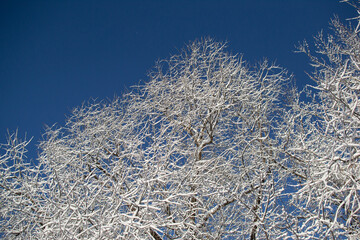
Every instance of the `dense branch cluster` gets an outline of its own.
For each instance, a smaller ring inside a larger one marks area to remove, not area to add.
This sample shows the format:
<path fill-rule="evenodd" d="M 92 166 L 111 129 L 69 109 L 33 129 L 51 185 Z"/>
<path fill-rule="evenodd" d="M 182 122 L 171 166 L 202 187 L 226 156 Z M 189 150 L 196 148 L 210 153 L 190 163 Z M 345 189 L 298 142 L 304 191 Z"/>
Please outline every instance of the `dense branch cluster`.
<path fill-rule="evenodd" d="M 284 69 L 264 61 L 252 69 L 241 57 L 225 52 L 226 45 L 207 38 L 193 42 L 178 54 L 159 62 L 149 76 L 149 81 L 125 95 L 110 102 L 92 102 L 76 109 L 63 127 L 48 127 L 40 144 L 38 158 L 32 163 L 25 158 L 28 140 L 20 141 L 16 133 L 10 135 L 7 144 L 2 145 L 0 160 L 0 237 L 10 239 L 233 239 L 350 239 L 360 235 L 360 56 L 360 25 L 346 27 L 336 19 L 332 21 L 335 34 L 326 37 L 320 34 L 316 39 L 316 54 L 305 42 L 298 50 L 308 55 L 314 67 L 314 85 L 299 93 L 292 85 L 291 78 Z"/>

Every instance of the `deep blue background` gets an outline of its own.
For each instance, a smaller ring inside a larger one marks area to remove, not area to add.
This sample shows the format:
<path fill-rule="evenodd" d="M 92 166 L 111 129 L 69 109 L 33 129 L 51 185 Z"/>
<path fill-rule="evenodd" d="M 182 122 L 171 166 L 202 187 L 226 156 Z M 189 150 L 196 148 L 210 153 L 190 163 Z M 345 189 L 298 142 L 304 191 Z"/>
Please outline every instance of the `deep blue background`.
<path fill-rule="evenodd" d="M 7 128 L 11 131 L 19 129 L 20 135 L 34 136 L 33 145 L 39 141 L 45 125 L 64 124 L 65 116 L 70 114 L 70 110 L 91 98 L 104 99 L 120 95 L 141 80 L 147 80 L 146 74 L 152 67 L 156 60 L 166 58 L 183 48 L 184 44 L 204 36 L 209 36 L 221 41 L 229 41 L 229 50 L 233 53 L 243 53 L 245 58 L 253 65 L 265 57 L 286 68 L 296 76 L 297 82 L 300 88 L 310 81 L 303 71 L 310 71 L 307 57 L 294 53 L 296 43 L 305 39 L 311 40 L 321 29 L 327 29 L 330 19 L 336 14 L 343 20 L 356 16 L 355 10 L 346 4 L 333 0 L 196 0 L 138 1 L 134 0 L 122 1 L 58 0 L 31 1 L 1 0 L 0 8 L 0 142 L 4 142 Z"/>

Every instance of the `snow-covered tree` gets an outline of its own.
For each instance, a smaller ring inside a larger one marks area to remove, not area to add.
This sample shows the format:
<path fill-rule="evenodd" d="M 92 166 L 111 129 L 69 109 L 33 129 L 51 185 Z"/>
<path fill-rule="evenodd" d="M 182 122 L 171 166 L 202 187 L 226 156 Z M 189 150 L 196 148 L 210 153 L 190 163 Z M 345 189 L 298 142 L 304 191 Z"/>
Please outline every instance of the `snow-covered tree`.
<path fill-rule="evenodd" d="M 54 127 L 47 129 L 40 147 L 40 153 L 36 165 L 25 164 L 22 154 L 26 141 L 17 146 L 14 141 L 10 141 L 8 153 L 2 156 L 2 217 L 3 235 L 7 237 L 20 236 L 28 238 L 59 239 L 183 239 L 272 238 L 280 236 L 283 231 L 277 227 L 283 210 L 279 204 L 284 185 L 284 176 L 275 165 L 273 159 L 279 158 L 273 146 L 277 141 L 273 132 L 277 125 L 283 91 L 288 78 L 284 70 L 265 61 L 253 70 L 240 58 L 225 52 L 225 45 L 207 38 L 189 44 L 183 51 L 167 60 L 160 61 L 150 76 L 150 80 L 122 98 L 108 103 L 91 103 L 74 110 L 64 127 Z M 9 159 L 20 159 L 19 163 L 8 163 Z"/>
<path fill-rule="evenodd" d="M 163 183 L 161 188 L 156 187 L 159 199 L 173 199 L 166 206 L 166 211 L 162 211 L 163 218 L 171 221 L 159 230 L 177 238 L 213 239 L 235 237 L 241 237 L 254 239 L 258 236 L 271 236 L 279 235 L 272 223 L 280 210 L 276 202 L 282 189 L 282 175 L 272 166 L 276 153 L 271 152 L 271 145 L 277 143 L 271 136 L 277 120 L 276 116 L 278 112 L 284 84 L 288 79 L 282 69 L 264 62 L 254 70 L 249 69 L 241 58 L 227 54 L 224 50 L 225 45 L 208 39 L 191 43 L 180 55 L 173 56 L 168 60 L 159 62 L 148 83 L 139 87 L 137 94 L 133 94 L 128 98 L 132 101 L 128 106 L 128 119 L 133 118 L 132 122 L 144 136 L 144 159 L 157 169 L 163 169 L 158 177 Z"/>
<path fill-rule="evenodd" d="M 360 131 L 359 93 L 360 89 L 360 53 L 359 18 L 355 26 L 344 26 L 336 19 L 331 22 L 335 33 L 326 37 L 321 34 L 317 37 L 315 54 L 306 42 L 298 49 L 309 56 L 315 70 L 311 76 L 315 84 L 300 93 L 292 86 L 291 78 L 284 69 L 265 61 L 252 68 L 239 56 L 227 53 L 226 44 L 206 38 L 190 43 L 179 53 L 157 63 L 149 76 L 149 81 L 136 87 L 126 95 L 108 102 L 91 102 L 74 110 L 64 126 L 55 126 L 47 128 L 38 150 L 38 157 L 30 163 L 26 157 L 27 140 L 20 141 L 16 133 L 10 135 L 0 154 L 0 237 L 7 239 L 249 239 L 356 239 L 360 234 Z"/>
<path fill-rule="evenodd" d="M 355 18 L 355 26 L 345 26 L 336 18 L 331 22 L 334 33 L 325 37 L 321 32 L 316 38 L 314 55 L 306 42 L 298 49 L 308 55 L 315 70 L 311 76 L 315 83 L 307 93 L 312 101 L 296 103 L 288 115 L 289 129 L 284 131 L 287 135 L 283 148 L 286 156 L 290 159 L 297 183 L 293 182 L 297 191 L 293 195 L 292 203 L 296 209 L 292 216 L 294 230 L 300 239 L 357 239 L 360 235 L 360 122 L 360 98 L 360 40 L 359 31 L 360 23 L 359 18 Z M 352 4 L 359 10 L 358 5 Z"/>

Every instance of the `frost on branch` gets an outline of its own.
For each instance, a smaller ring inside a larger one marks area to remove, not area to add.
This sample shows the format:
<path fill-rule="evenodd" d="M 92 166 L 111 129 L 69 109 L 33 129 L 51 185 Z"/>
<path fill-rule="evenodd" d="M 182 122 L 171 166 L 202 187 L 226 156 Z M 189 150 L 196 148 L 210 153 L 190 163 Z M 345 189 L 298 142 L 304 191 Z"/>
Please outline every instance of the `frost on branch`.
<path fill-rule="evenodd" d="M 17 130 L 14 134 L 9 134 L 7 143 L 2 145 L 2 150 L 0 157 L 0 200 L 1 204 L 0 215 L 0 236 L 3 236 L 8 233 L 19 238 L 26 238 L 32 235 L 37 230 L 34 228 L 39 227 L 38 219 L 39 199 L 36 189 L 38 173 L 31 168 L 30 163 L 26 161 L 26 147 L 30 141 L 17 139 Z"/>

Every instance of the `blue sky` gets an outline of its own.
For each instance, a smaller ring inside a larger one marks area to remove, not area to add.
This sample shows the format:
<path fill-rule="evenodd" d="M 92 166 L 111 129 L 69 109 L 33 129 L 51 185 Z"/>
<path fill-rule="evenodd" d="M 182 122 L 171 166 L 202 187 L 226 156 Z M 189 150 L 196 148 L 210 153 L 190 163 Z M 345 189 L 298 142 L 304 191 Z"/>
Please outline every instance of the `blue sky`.
<path fill-rule="evenodd" d="M 303 71 L 311 71 L 306 56 L 294 53 L 296 43 L 305 39 L 311 40 L 321 29 L 327 29 L 330 19 L 336 14 L 343 20 L 356 16 L 356 12 L 349 6 L 336 0 L 172 0 L 139 1 L 135 0 L 102 1 L 80 0 L 71 1 L 65 0 L 21 1 L 17 0 L 1 0 L 0 8 L 0 143 L 6 140 L 6 130 L 14 131 L 18 128 L 21 135 L 34 136 L 33 144 L 38 142 L 44 129 L 44 125 L 62 124 L 73 108 L 92 98 L 101 99 L 112 98 L 125 92 L 131 86 L 147 80 L 146 74 L 153 66 L 156 60 L 166 58 L 183 48 L 186 43 L 205 36 L 221 41 L 229 41 L 229 52 L 243 54 L 245 59 L 252 65 L 264 58 L 274 61 L 294 74 L 300 87 L 310 81 Z"/>

